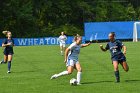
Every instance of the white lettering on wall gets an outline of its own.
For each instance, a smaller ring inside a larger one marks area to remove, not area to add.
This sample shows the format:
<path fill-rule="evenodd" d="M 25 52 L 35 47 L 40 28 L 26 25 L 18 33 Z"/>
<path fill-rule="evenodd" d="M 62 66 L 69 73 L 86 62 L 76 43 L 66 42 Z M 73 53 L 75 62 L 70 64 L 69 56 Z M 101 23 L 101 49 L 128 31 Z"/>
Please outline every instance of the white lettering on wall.
<path fill-rule="evenodd" d="M 51 38 L 51 44 L 55 44 L 56 39 L 55 38 Z"/>
<path fill-rule="evenodd" d="M 17 39 L 18 43 L 17 45 L 22 46 L 28 45 L 26 46 L 33 45 L 50 45 L 48 44 L 52 45 L 50 44 L 56 45 L 54 44 L 59 44 L 59 42 L 58 38 L 24 38 L 20 39 Z"/>
<path fill-rule="evenodd" d="M 44 45 L 44 40 L 45 39 L 41 38 L 39 44 L 40 45 Z"/>
<path fill-rule="evenodd" d="M 19 46 L 26 45 L 27 41 L 27 39 L 18 39 Z"/>
<path fill-rule="evenodd" d="M 34 45 L 38 45 L 38 39 L 34 39 Z"/>
<path fill-rule="evenodd" d="M 28 39 L 28 45 L 33 45 L 33 39 Z"/>

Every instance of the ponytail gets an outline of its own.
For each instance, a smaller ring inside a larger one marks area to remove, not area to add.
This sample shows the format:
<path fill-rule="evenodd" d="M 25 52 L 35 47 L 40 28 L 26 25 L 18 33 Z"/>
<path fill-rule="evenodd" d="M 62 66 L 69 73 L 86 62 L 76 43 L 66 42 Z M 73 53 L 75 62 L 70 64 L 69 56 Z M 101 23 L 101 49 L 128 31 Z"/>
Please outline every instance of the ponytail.
<path fill-rule="evenodd" d="M 7 34 L 11 31 L 2 31 L 3 34 L 7 36 Z"/>

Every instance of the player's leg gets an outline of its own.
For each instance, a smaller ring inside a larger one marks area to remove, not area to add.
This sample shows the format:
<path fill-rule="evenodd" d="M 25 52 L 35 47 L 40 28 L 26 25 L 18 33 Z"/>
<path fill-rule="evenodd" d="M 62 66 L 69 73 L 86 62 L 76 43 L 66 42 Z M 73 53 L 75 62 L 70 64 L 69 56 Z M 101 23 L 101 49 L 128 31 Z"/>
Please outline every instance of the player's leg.
<path fill-rule="evenodd" d="M 60 50 L 62 56 L 63 54 L 63 47 L 61 43 L 60 44 Z"/>
<path fill-rule="evenodd" d="M 4 59 L 0 62 L 2 64 L 7 62 L 8 56 L 6 55 L 4 55 Z"/>
<path fill-rule="evenodd" d="M 11 67 L 12 55 L 8 55 L 8 72 L 6 73 L 10 73 L 11 69 Z"/>
<path fill-rule="evenodd" d="M 68 66 L 66 71 L 61 72 L 57 74 L 55 74 L 50 78 L 53 79 L 58 78 L 58 77 L 71 74 L 73 72 L 74 68 L 73 66 Z"/>
<path fill-rule="evenodd" d="M 66 49 L 66 45 L 64 44 L 63 44 L 63 51 L 64 53 Z"/>
<path fill-rule="evenodd" d="M 120 77 L 118 65 L 119 65 L 118 61 L 113 61 L 114 71 L 115 76 L 116 78 L 116 82 L 120 82 Z"/>
<path fill-rule="evenodd" d="M 58 77 L 70 74 L 73 72 L 74 68 L 73 66 L 68 66 L 66 71 L 60 72 L 62 73 L 57 74 L 57 78 Z"/>
<path fill-rule="evenodd" d="M 81 79 L 82 69 L 80 63 L 79 62 L 75 64 L 75 66 L 77 70 L 77 83 L 80 84 Z"/>
<path fill-rule="evenodd" d="M 124 70 L 127 72 L 129 71 L 129 67 L 127 63 L 128 62 L 123 61 L 125 62 L 121 62 L 121 64 Z"/>
<path fill-rule="evenodd" d="M 53 79 L 57 78 L 61 76 L 67 75 L 72 73 L 74 69 L 74 61 L 72 60 L 68 60 L 67 63 L 67 70 L 59 73 L 60 74 L 56 74 L 51 77 L 51 79 Z"/>

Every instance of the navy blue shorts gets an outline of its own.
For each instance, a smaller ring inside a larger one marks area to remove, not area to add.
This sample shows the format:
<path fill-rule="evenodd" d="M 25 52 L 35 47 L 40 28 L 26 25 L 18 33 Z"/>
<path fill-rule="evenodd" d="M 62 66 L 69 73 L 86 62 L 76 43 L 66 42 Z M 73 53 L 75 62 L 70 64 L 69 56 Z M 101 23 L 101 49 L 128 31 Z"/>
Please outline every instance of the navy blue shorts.
<path fill-rule="evenodd" d="M 9 55 L 13 55 L 15 53 L 7 51 L 6 51 L 2 52 L 4 53 L 4 55 L 8 56 Z"/>
<path fill-rule="evenodd" d="M 114 61 L 118 61 L 119 63 L 126 62 L 126 56 L 125 58 L 124 54 L 121 54 L 117 55 L 113 57 L 112 58 L 112 63 Z"/>

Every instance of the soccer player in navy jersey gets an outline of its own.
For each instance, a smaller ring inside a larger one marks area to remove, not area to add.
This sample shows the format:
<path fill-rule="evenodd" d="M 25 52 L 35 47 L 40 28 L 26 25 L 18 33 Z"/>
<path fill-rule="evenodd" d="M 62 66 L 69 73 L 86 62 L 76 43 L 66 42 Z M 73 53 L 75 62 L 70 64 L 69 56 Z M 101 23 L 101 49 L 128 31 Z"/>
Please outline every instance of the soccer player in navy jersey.
<path fill-rule="evenodd" d="M 100 45 L 101 50 L 104 51 L 110 50 L 112 63 L 114 67 L 114 71 L 116 79 L 117 84 L 119 81 L 120 83 L 120 78 L 118 65 L 121 64 L 123 68 L 127 73 L 129 69 L 127 62 L 126 64 L 126 56 L 125 58 L 126 52 L 126 46 L 120 41 L 115 39 L 115 34 L 116 33 L 112 32 L 109 34 L 109 38 L 110 42 L 109 41 L 104 49 L 103 45 Z M 121 51 L 123 48 L 123 52 Z"/>
<path fill-rule="evenodd" d="M 12 33 L 9 31 L 6 33 L 7 37 L 4 41 L 3 40 L 2 47 L 5 47 L 3 54 L 4 52 L 4 61 L 0 64 L 5 63 L 8 61 L 8 69 L 7 73 L 11 73 L 10 68 L 11 70 L 11 65 L 12 57 L 14 53 L 13 51 L 14 41 L 12 38 Z"/>

